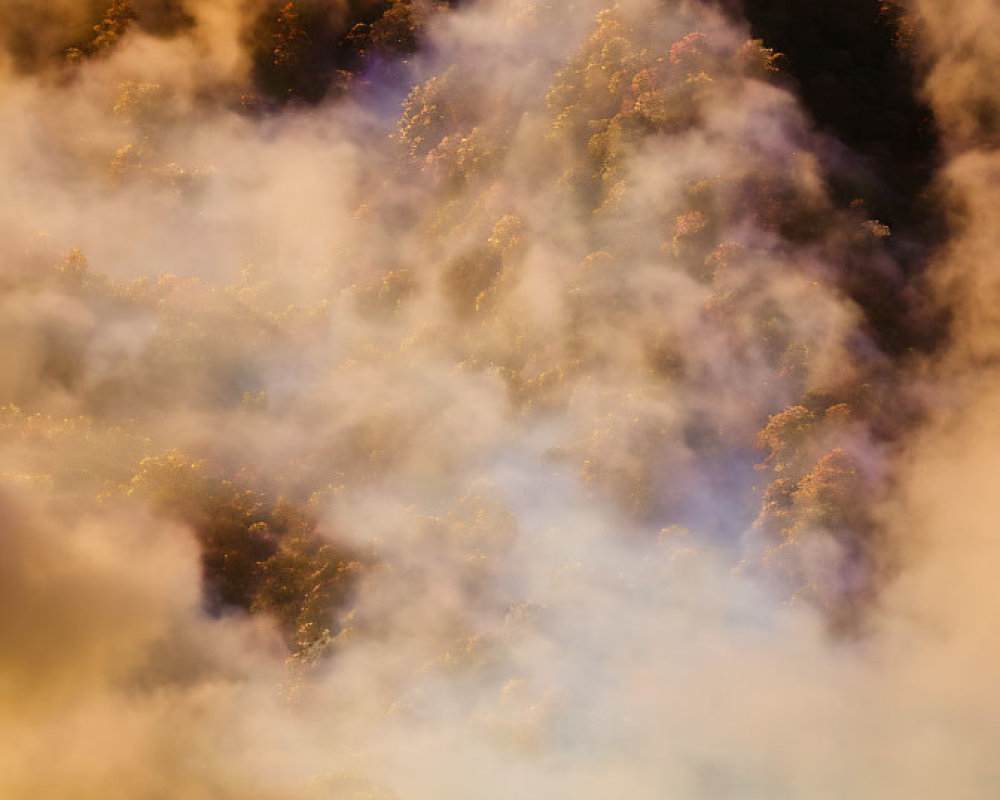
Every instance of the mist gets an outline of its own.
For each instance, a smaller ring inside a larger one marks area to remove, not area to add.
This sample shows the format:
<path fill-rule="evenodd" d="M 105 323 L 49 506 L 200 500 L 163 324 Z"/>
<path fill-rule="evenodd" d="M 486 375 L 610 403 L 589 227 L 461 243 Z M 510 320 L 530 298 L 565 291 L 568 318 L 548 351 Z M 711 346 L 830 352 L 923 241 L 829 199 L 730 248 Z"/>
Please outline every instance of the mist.
<path fill-rule="evenodd" d="M 137 2 L 0 5 L 6 45 L 0 63 L 0 170 L 6 190 L 0 213 L 0 795 L 7 798 L 206 798 L 421 800 L 425 798 L 983 798 L 1000 786 L 996 630 L 1000 609 L 990 572 L 997 545 L 991 471 L 997 437 L 995 236 L 997 13 L 987 4 L 919 1 L 901 11 L 900 39 L 940 141 L 923 199 L 945 233 L 934 240 L 898 210 L 899 192 L 850 141 L 811 117 L 789 63 L 737 10 L 699 2 L 351 3 Z"/>

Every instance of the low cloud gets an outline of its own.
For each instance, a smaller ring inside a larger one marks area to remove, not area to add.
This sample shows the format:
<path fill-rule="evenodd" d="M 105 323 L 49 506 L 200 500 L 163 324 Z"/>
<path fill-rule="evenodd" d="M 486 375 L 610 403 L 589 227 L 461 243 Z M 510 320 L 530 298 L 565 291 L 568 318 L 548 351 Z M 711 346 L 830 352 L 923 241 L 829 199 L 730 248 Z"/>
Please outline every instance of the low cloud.
<path fill-rule="evenodd" d="M 795 97 L 774 80 L 775 53 L 706 5 L 635 3 L 469 3 L 452 10 L 421 8 L 425 49 L 399 65 L 378 49 L 322 103 L 254 101 L 247 4 L 186 3 L 184 24 L 148 26 L 172 9 L 136 3 L 138 18 L 107 53 L 25 70 L 13 49 L 3 82 L 0 169 L 9 197 L 1 206 L 0 515 L 2 793 L 8 797 L 399 798 L 524 796 L 978 798 L 998 779 L 990 744 L 996 739 L 989 481 L 993 423 L 990 150 L 959 86 L 964 60 L 929 35 L 930 93 L 954 154 L 945 170 L 961 225 L 928 279 L 955 310 L 954 341 L 930 358 L 882 353 L 862 288 L 899 281 L 887 225 L 833 199 L 829 177 L 851 154 L 813 129 Z M 67 37 L 55 23 L 30 41 Z"/>

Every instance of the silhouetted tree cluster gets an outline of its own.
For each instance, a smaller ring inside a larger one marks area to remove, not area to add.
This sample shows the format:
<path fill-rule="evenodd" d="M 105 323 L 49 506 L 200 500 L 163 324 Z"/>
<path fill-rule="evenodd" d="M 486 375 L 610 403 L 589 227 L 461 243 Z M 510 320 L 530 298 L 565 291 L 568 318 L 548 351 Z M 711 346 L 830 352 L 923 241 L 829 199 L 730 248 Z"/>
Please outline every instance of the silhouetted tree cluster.
<path fill-rule="evenodd" d="M 920 94 L 921 79 L 911 46 L 918 32 L 903 3 L 892 0 L 804 0 L 792 4 L 781 0 L 724 0 L 734 14 L 748 17 L 754 34 L 782 54 L 781 69 L 819 127 L 852 150 L 855 156 L 830 172 L 829 181 L 839 204 L 862 200 L 873 217 L 885 222 L 895 236 L 886 244 L 909 278 L 918 278 L 928 257 L 928 251 L 944 238 L 944 219 L 930 183 L 940 159 L 938 135 L 932 113 Z M 895 352 L 933 347 L 943 334 L 945 320 L 918 297 L 901 298 L 901 289 L 874 277 L 874 285 L 861 278 L 846 288 L 868 313 L 882 346 Z"/>
<path fill-rule="evenodd" d="M 176 451 L 143 459 L 126 489 L 128 494 L 140 496 L 165 515 L 179 520 L 192 527 L 202 551 L 201 559 L 208 607 L 219 612 L 231 608 L 269 613 L 276 619 L 291 649 L 306 649 L 323 637 L 336 633 L 335 612 L 346 603 L 362 565 L 349 552 L 318 537 L 314 522 L 301 509 L 284 500 L 239 485 L 212 471 L 204 461 L 192 462 Z"/>
<path fill-rule="evenodd" d="M 370 67 L 375 60 L 391 63 L 416 51 L 424 14 L 411 0 L 352 0 L 345 4 L 332 4 L 323 0 L 294 0 L 283 4 L 272 3 L 258 16 L 247 36 L 252 49 L 254 86 L 266 101 L 281 104 L 291 101 L 314 103 L 333 93 L 343 91 L 355 77 Z"/>
<path fill-rule="evenodd" d="M 117 45 L 135 19 L 136 15 L 129 0 L 111 0 L 111 4 L 107 8 L 102 18 L 93 28 L 94 37 L 84 45 L 69 48 L 66 53 L 66 60 L 72 63 L 86 57 L 98 57 L 110 53 Z"/>

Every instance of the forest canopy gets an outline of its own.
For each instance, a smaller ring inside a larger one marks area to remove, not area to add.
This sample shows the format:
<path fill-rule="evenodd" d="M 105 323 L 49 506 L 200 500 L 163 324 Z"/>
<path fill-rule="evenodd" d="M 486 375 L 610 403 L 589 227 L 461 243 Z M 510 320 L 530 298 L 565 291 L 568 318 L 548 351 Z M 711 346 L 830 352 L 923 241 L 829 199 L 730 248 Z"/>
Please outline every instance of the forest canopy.
<path fill-rule="evenodd" d="M 996 64 L 991 11 L 932 0 L 889 2 L 430 0 L 10 0 L 0 6 L 0 172 L 8 189 L 0 215 L 0 733 L 3 798 L 193 797 L 262 800 L 604 797 L 756 798 L 833 796 L 980 799 L 994 789 L 998 655 L 987 634 L 1000 619 L 992 578 L 997 381 L 995 245 L 996 104 L 984 82 Z"/>

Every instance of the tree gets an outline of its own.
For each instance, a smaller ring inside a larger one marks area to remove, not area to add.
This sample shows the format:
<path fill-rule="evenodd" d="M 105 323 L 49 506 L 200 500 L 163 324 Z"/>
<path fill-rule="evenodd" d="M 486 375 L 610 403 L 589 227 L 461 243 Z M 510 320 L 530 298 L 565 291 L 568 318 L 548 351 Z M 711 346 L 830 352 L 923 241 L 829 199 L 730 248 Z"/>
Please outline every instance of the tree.
<path fill-rule="evenodd" d="M 91 43 L 91 52 L 96 55 L 108 52 L 116 46 L 135 18 L 135 15 L 129 0 L 113 0 L 101 22 L 93 28 L 96 34 Z"/>
<path fill-rule="evenodd" d="M 205 461 L 191 461 L 178 451 L 144 459 L 124 491 L 144 498 L 160 513 L 190 525 L 200 547 L 205 596 L 209 607 L 219 611 L 228 607 L 271 614 L 276 619 L 290 649 L 307 648 L 335 628 L 334 611 L 345 603 L 362 567 L 346 549 L 323 541 L 316 535 L 314 522 L 304 510 L 280 498 L 274 499 L 263 492 L 241 486 L 215 472 Z"/>
<path fill-rule="evenodd" d="M 85 57 L 98 57 L 110 54 L 116 47 L 136 17 L 129 0 L 112 0 L 100 22 L 93 26 L 94 38 L 88 43 L 82 47 L 70 47 L 66 53 L 66 60 L 72 63 L 80 60 Z"/>
<path fill-rule="evenodd" d="M 417 25 L 418 21 L 412 0 L 391 0 L 391 5 L 371 28 L 370 39 L 373 46 L 383 50 L 402 55 L 413 53 L 417 48 Z"/>

